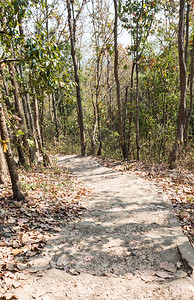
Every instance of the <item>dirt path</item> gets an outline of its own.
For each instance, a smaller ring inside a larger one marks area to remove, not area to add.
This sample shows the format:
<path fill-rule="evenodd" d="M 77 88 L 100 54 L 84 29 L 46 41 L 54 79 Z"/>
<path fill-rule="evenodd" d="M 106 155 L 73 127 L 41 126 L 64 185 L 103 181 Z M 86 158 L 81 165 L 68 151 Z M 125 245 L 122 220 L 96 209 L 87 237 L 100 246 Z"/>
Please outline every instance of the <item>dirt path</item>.
<path fill-rule="evenodd" d="M 41 256 L 33 260 L 31 269 L 45 270 L 32 274 L 23 274 L 26 278 L 26 284 L 21 288 L 16 289 L 15 293 L 20 300 L 37 299 L 47 300 L 56 299 L 92 299 L 113 299 L 117 300 L 122 299 L 193 299 L 194 289 L 192 279 L 187 274 L 177 247 L 177 237 L 175 229 L 175 220 L 170 212 L 170 206 L 156 187 L 142 178 L 117 172 L 99 165 L 95 159 L 90 157 L 62 156 L 58 158 L 58 165 L 66 166 L 82 181 L 92 190 L 91 196 L 86 198 L 83 204 L 86 208 L 82 219 L 71 222 L 61 230 L 57 236 L 47 244 Z"/>

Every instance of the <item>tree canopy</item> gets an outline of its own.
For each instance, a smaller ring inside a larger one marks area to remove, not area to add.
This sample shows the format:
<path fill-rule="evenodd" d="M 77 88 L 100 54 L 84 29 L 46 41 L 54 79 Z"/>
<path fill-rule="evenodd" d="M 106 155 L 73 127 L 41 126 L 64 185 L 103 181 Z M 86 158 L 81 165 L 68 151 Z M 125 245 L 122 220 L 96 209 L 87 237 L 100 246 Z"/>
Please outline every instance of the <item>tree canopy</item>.
<path fill-rule="evenodd" d="M 193 121 L 192 115 L 193 97 L 193 40 L 194 34 L 192 10 L 193 1 L 128 0 L 54 1 L 3 0 L 0 6 L 0 100 L 7 131 L 9 143 L 4 139 L 5 133 L 1 125 L 1 142 L 5 153 L 8 146 L 21 164 L 26 165 L 36 162 L 37 153 L 42 154 L 45 166 L 50 162 L 49 155 L 56 152 L 89 154 L 120 159 L 149 161 L 158 163 L 163 162 L 169 163 L 172 168 L 180 157 L 184 158 L 188 152 L 192 151 Z"/>

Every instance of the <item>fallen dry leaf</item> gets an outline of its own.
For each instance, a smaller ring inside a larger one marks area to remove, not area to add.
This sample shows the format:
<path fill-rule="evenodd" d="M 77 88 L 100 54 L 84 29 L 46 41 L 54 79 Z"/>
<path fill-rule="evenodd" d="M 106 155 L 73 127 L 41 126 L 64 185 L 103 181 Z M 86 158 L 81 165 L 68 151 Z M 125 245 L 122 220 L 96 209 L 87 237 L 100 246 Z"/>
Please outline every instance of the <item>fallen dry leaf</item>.
<path fill-rule="evenodd" d="M 172 278 L 174 277 L 174 275 L 166 271 L 157 271 L 156 274 L 157 276 L 165 279 Z"/>
<path fill-rule="evenodd" d="M 12 250 L 12 254 L 15 256 L 22 253 L 23 251 L 23 249 L 19 248 L 21 249 L 14 249 Z"/>
<path fill-rule="evenodd" d="M 174 264 L 166 262 L 164 262 L 160 264 L 160 267 L 163 269 L 172 273 L 176 273 L 177 269 L 177 268 Z"/>
<path fill-rule="evenodd" d="M 156 280 L 155 272 L 150 270 L 146 270 L 138 272 L 140 274 L 140 278 L 144 281 L 147 282 L 151 282 Z"/>
<path fill-rule="evenodd" d="M 18 225 L 22 226 L 23 225 L 29 221 L 29 219 L 23 218 L 19 218 L 17 222 L 18 222 Z"/>
<path fill-rule="evenodd" d="M 26 198 L 24 202 L 19 203 L 12 198 L 12 192 L 11 183 L 8 179 L 7 187 L 1 189 L 0 204 L 0 221 L 4 224 L 3 229 L 3 237 L 0 238 L 0 284 L 4 282 L 4 292 L 8 290 L 11 286 L 17 288 L 21 283 L 16 279 L 15 274 L 20 275 L 22 270 L 26 274 L 40 271 L 40 269 L 29 269 L 28 259 L 42 252 L 43 249 L 48 240 L 56 236 L 56 232 L 60 232 L 65 222 L 80 216 L 84 208 L 81 204 L 81 199 L 89 194 L 91 191 L 87 190 L 75 177 L 67 173 L 64 167 L 51 166 L 46 168 L 40 167 L 33 167 L 30 171 L 25 169 L 19 170 L 21 182 L 25 189 Z M 67 261 L 61 257 L 58 261 L 58 267 L 63 267 L 67 266 Z"/>
<path fill-rule="evenodd" d="M 56 261 L 57 266 L 64 266 L 68 265 L 69 262 L 66 255 L 64 254 L 62 255 L 58 258 L 57 263 Z"/>

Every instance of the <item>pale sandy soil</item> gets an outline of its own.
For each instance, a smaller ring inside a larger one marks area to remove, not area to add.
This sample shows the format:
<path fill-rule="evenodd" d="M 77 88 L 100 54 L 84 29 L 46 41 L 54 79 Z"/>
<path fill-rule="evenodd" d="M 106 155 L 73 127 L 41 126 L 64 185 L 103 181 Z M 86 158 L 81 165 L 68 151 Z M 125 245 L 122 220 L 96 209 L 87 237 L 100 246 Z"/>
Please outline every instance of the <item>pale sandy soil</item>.
<path fill-rule="evenodd" d="M 31 263 L 31 274 L 25 272 L 20 275 L 25 278 L 23 286 L 13 291 L 21 300 L 40 299 L 44 300 L 59 299 L 92 299 L 110 300 L 129 299 L 182 299 L 193 299 L 194 289 L 192 278 L 188 276 L 189 271 L 184 265 L 177 247 L 177 239 L 175 227 L 176 221 L 172 213 L 171 206 L 160 190 L 149 182 L 137 176 L 114 171 L 100 165 L 95 158 L 89 157 L 81 158 L 77 156 L 58 156 L 58 166 L 64 165 L 83 182 L 92 191 L 89 197 L 84 198 L 83 205 L 86 209 L 83 213 L 83 218 L 72 221 L 66 225 L 62 229 L 54 239 L 50 240 L 40 256 L 32 259 Z M 32 272 L 33 267 L 36 272 Z"/>

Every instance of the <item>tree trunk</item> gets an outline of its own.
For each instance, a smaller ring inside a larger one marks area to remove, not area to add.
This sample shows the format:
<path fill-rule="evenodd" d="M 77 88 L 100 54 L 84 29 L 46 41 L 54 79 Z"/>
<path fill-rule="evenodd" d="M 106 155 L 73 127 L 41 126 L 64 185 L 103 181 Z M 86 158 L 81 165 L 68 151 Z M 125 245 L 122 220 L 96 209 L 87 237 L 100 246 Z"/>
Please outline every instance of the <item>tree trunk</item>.
<path fill-rule="evenodd" d="M 118 74 L 118 56 L 117 37 L 117 31 L 118 17 L 117 4 L 117 0 L 114 0 L 115 19 L 114 26 L 114 49 L 115 53 L 114 66 L 114 73 L 116 85 L 117 98 L 118 116 L 118 122 L 120 141 L 120 145 L 122 150 L 122 154 L 124 159 L 128 159 L 128 155 L 127 150 L 126 143 L 124 139 L 123 127 L 121 110 L 120 93 L 120 84 Z"/>
<path fill-rule="evenodd" d="M 35 89 L 36 88 L 32 87 L 33 96 L 34 112 L 34 119 L 33 124 L 34 122 L 36 132 L 38 145 L 41 152 L 42 147 L 43 147 L 41 134 L 40 130 L 39 119 L 39 111 L 37 98 Z"/>
<path fill-rule="evenodd" d="M 140 153 L 139 136 L 139 76 L 138 67 L 138 63 L 136 63 L 136 141 L 137 157 L 137 161 L 139 161 L 140 157 Z"/>
<path fill-rule="evenodd" d="M 193 86 L 194 68 L 194 38 L 193 36 L 192 46 L 191 55 L 190 72 L 190 102 L 189 107 L 186 118 L 184 134 L 184 140 L 185 148 L 187 148 L 188 144 L 189 130 L 189 126 L 192 114 L 193 108 Z"/>
<path fill-rule="evenodd" d="M 140 157 L 140 152 L 139 135 L 139 42 L 140 44 L 139 37 L 139 20 L 136 25 L 136 143 L 137 157 L 137 161 L 139 161 Z"/>
<path fill-rule="evenodd" d="M 36 152 L 38 149 L 36 137 L 33 127 L 32 122 L 31 108 L 29 98 L 29 93 L 27 88 L 27 84 L 25 84 L 23 94 L 22 101 L 25 119 L 26 121 L 27 130 L 28 130 L 27 134 L 34 142 L 34 146 L 29 146 L 29 158 L 31 163 L 35 161 L 36 153 Z M 18 21 L 19 27 L 20 37 L 23 38 L 25 34 L 23 28 L 23 21 L 21 16 L 18 12 Z M 19 66 L 20 74 L 24 80 L 24 78 L 23 69 L 21 65 Z"/>
<path fill-rule="evenodd" d="M 80 133 L 81 149 L 81 154 L 83 157 L 86 153 L 86 145 L 84 135 L 83 113 L 82 108 L 82 104 L 80 88 L 80 81 L 79 77 L 77 59 L 76 55 L 75 42 L 75 33 L 73 29 L 74 27 L 75 29 L 74 23 L 72 26 L 72 18 L 71 14 L 70 0 L 65 0 L 67 1 L 68 19 L 69 31 L 70 35 L 71 49 L 71 54 L 73 62 L 74 70 L 74 76 L 76 84 L 76 89 L 77 105 L 78 121 Z"/>
<path fill-rule="evenodd" d="M 5 148 L 4 150 L 5 156 L 7 163 L 11 179 L 12 185 L 13 195 L 16 200 L 20 201 L 26 199 L 21 191 L 17 169 L 15 161 L 13 157 L 9 140 L 9 137 L 5 120 L 2 104 L 0 104 L 0 124 L 1 136 L 2 142 Z"/>
<path fill-rule="evenodd" d="M 0 64 L 0 74 L 2 78 L 4 88 L 4 92 L 1 93 L 4 94 L 4 97 L 7 108 L 9 109 L 11 108 L 11 104 L 9 98 L 9 93 L 6 80 L 5 79 L 4 72 L 2 67 Z"/>
<path fill-rule="evenodd" d="M 108 105 L 108 121 L 109 129 L 112 129 L 112 91 L 111 93 L 112 87 L 111 87 L 109 82 L 110 78 L 110 64 L 109 57 L 107 54 L 107 79 L 108 95 L 108 100 L 109 98 Z"/>
<path fill-rule="evenodd" d="M 180 155 L 182 149 L 184 134 L 185 125 L 186 117 L 186 93 L 187 89 L 186 76 L 185 50 L 184 42 L 185 38 L 185 33 L 184 35 L 185 29 L 185 0 L 180 0 L 179 19 L 178 43 L 179 58 L 180 80 L 180 101 L 178 119 L 177 131 L 176 136 L 176 140 L 174 143 L 169 159 L 169 164 L 170 168 L 176 167 L 176 162 L 178 159 Z"/>
<path fill-rule="evenodd" d="M 57 114 L 56 101 L 55 95 L 53 92 L 52 97 L 52 102 L 54 117 L 55 127 L 57 140 L 59 143 L 59 123 Z"/>
<path fill-rule="evenodd" d="M 96 106 L 93 99 L 93 93 L 91 97 L 92 101 L 93 108 L 94 114 L 94 118 L 93 127 L 91 135 L 91 145 L 92 155 L 96 155 L 96 139 L 95 141 L 97 126 L 97 119 Z"/>
<path fill-rule="evenodd" d="M 133 92 L 134 80 L 134 76 L 135 64 L 133 61 L 131 73 L 130 88 L 130 99 L 129 116 L 129 122 L 128 139 L 128 150 L 130 154 L 133 152 L 130 150 L 132 143 L 131 133 L 132 129 L 133 110 Z"/>
<path fill-rule="evenodd" d="M 98 138 L 99 146 L 97 154 L 97 156 L 100 156 L 101 154 L 102 143 L 101 138 L 101 130 L 100 117 L 99 102 L 100 86 L 100 76 L 101 78 L 100 71 L 100 57 L 98 53 L 97 54 L 96 71 L 96 111 L 97 117 L 98 133 Z"/>
<path fill-rule="evenodd" d="M 126 123 L 128 112 L 127 114 L 128 110 L 128 86 L 126 86 L 125 89 L 125 101 L 124 105 L 123 118 L 123 130 L 125 139 L 126 141 Z"/>
<path fill-rule="evenodd" d="M 6 184 L 7 180 L 8 173 L 7 172 L 7 167 L 5 159 L 1 145 L 0 146 L 0 184 Z"/>
<path fill-rule="evenodd" d="M 49 166 L 47 165 L 51 164 L 51 160 L 48 154 L 44 148 L 43 147 L 42 137 L 41 134 L 39 122 L 39 110 L 37 98 L 35 89 L 36 88 L 32 87 L 33 94 L 34 108 L 34 121 L 36 132 L 38 145 L 39 151 L 42 154 L 43 158 L 43 162 L 44 166 Z"/>
<path fill-rule="evenodd" d="M 11 76 L 11 81 L 14 88 L 14 92 L 15 106 L 17 114 L 21 120 L 20 122 L 22 131 L 24 132 L 24 135 L 22 135 L 22 139 L 23 143 L 25 149 L 28 150 L 29 148 L 26 135 L 26 130 L 24 120 L 24 116 L 22 110 L 21 102 L 20 100 L 18 84 L 17 83 L 15 73 L 15 69 L 13 65 L 11 64 L 10 63 L 9 68 Z M 19 159 L 22 158 L 20 161 L 21 165 L 25 165 L 26 161 L 26 159 L 23 151 L 20 151 L 22 148 L 20 144 L 18 149 L 19 149 L 18 155 L 19 153 Z M 20 138 L 18 140 L 19 144 L 20 142 L 21 143 Z"/>

